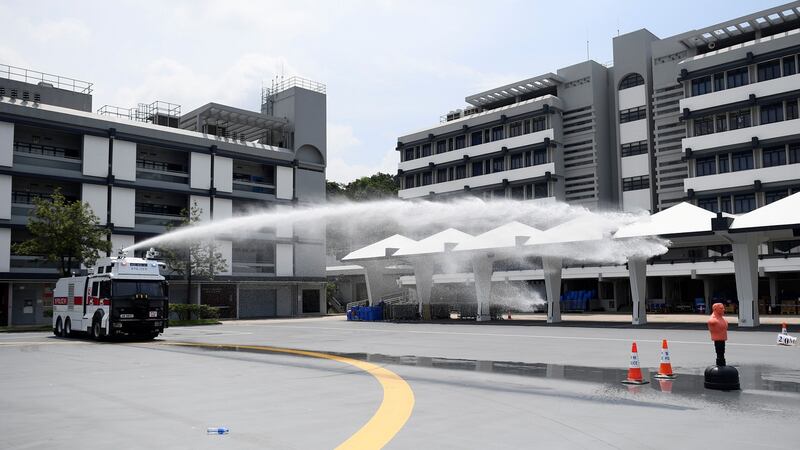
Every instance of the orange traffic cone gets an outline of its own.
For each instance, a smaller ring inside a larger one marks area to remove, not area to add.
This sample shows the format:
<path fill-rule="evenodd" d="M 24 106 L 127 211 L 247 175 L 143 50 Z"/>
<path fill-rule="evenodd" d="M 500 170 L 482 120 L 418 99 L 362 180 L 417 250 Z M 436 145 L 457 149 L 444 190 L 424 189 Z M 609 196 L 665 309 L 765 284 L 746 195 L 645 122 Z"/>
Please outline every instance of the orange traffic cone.
<path fill-rule="evenodd" d="M 659 371 L 654 377 L 664 379 L 673 379 L 676 377 L 672 369 L 668 346 L 666 338 L 662 342 L 661 357 Z"/>
<path fill-rule="evenodd" d="M 633 342 L 631 350 L 631 354 L 629 367 L 627 379 L 623 380 L 622 383 L 626 384 L 639 385 L 646 384 L 650 382 L 643 379 L 643 378 L 639 360 L 637 346 L 635 342 Z"/>
<path fill-rule="evenodd" d="M 782 327 L 781 334 L 788 334 L 788 329 L 787 324 L 785 321 L 782 323 Z"/>
<path fill-rule="evenodd" d="M 511 312 L 509 311 L 508 310 L 507 316 L 507 320 L 512 320 Z"/>

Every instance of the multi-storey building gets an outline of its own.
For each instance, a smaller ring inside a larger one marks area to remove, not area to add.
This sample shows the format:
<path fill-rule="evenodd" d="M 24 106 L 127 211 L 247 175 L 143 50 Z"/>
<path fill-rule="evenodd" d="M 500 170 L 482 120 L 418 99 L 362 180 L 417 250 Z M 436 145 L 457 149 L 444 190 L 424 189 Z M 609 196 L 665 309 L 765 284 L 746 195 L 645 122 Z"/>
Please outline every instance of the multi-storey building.
<path fill-rule="evenodd" d="M 211 103 L 181 115 L 179 106 L 158 101 L 129 109 L 105 106 L 92 114 L 92 84 L 9 66 L 0 66 L 0 301 L 0 325 L 44 323 L 58 269 L 39 256 L 14 254 L 12 244 L 29 238 L 26 226 L 35 197 L 48 197 L 57 187 L 68 199 L 86 201 L 108 232 L 114 252 L 164 232 L 181 221 L 182 211 L 195 204 L 201 208 L 203 220 L 219 220 L 278 205 L 323 201 L 325 193 L 326 113 L 325 86 L 302 79 L 291 79 L 263 93 L 262 111 L 257 112 Z M 192 300 L 220 307 L 223 317 L 255 317 L 324 312 L 324 230 L 288 226 L 267 227 L 249 236 L 216 235 L 217 247 L 227 261 L 227 269 L 212 281 L 197 280 L 193 285 Z M 176 278 L 170 286 L 171 302 L 187 300 L 187 284 Z"/>
<path fill-rule="evenodd" d="M 467 97 L 469 107 L 449 113 L 437 126 L 400 137 L 397 147 L 401 157 L 399 168 L 401 183 L 399 194 L 400 198 L 438 197 L 469 194 L 490 198 L 536 199 L 549 197 L 593 206 L 607 206 L 616 199 L 616 183 L 612 183 L 614 168 L 609 138 L 609 110 L 606 92 L 608 69 L 592 60 Z"/>
<path fill-rule="evenodd" d="M 793 2 L 696 30 L 661 39 L 644 28 L 613 38 L 613 66 L 590 61 L 467 97 L 468 108 L 450 112 L 439 125 L 398 138 L 400 198 L 444 198 L 455 195 L 528 199 L 547 197 L 592 207 L 658 212 L 685 201 L 709 210 L 743 214 L 800 190 L 800 66 L 800 2 Z M 669 276 L 650 276 L 647 296 L 662 303 L 690 302 L 695 298 L 734 298 L 730 245 L 699 241 L 691 247 L 674 248 L 650 262 L 669 264 Z M 800 239 L 761 244 L 761 296 L 773 302 L 800 297 L 800 279 L 795 258 L 800 252 Z M 584 267 L 566 283 L 574 289 L 595 289 L 624 307 L 629 290 L 626 279 L 617 279 L 608 287 L 610 269 Z"/>

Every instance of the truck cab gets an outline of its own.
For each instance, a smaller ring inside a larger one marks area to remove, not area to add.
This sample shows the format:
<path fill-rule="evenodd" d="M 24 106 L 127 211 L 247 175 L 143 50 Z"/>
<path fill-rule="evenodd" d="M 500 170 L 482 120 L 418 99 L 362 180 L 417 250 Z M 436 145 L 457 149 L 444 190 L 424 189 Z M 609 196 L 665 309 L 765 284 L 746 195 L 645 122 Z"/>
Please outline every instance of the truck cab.
<path fill-rule="evenodd" d="M 107 336 L 127 335 L 151 339 L 159 335 L 168 324 L 168 285 L 160 270 L 163 264 L 156 260 L 121 256 L 100 258 L 88 271 L 87 275 L 62 278 L 57 281 L 53 303 L 53 332 L 58 336 L 68 337 L 77 332 L 87 333 L 97 340 Z"/>

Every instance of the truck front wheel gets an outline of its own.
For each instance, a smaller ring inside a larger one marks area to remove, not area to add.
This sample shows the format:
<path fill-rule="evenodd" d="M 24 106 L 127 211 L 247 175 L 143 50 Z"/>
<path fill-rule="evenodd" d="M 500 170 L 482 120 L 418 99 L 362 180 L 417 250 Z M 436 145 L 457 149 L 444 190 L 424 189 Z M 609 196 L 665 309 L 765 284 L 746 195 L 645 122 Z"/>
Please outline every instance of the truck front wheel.
<path fill-rule="evenodd" d="M 97 319 L 96 318 L 93 322 L 91 330 L 91 335 L 94 340 L 101 340 L 104 336 L 103 331 L 101 325 L 101 321 Z"/>

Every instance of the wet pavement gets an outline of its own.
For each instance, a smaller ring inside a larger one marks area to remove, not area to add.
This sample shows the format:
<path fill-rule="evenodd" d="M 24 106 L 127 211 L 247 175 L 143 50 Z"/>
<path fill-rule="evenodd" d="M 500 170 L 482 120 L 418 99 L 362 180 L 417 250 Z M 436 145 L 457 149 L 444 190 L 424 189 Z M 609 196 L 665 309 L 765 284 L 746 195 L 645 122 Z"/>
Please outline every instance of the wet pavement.
<path fill-rule="evenodd" d="M 385 448 L 407 449 L 430 448 L 796 448 L 800 437 L 800 348 L 775 346 L 773 332 L 730 332 L 728 362 L 738 368 L 742 390 L 729 393 L 704 389 L 702 371 L 713 359 L 713 349 L 704 333 L 696 330 L 632 330 L 561 327 L 456 326 L 429 324 L 372 324 L 317 320 L 255 322 L 208 327 L 172 328 L 155 342 L 103 342 L 57 339 L 42 332 L 0 337 L 0 374 L 6 382 L 0 388 L 0 421 L 11 431 L 0 436 L 0 448 L 93 448 L 129 443 L 128 447 L 189 448 L 334 448 L 358 431 L 378 409 L 383 396 L 377 379 L 348 364 L 251 348 L 265 346 L 317 351 L 387 368 L 408 383 L 414 395 L 413 413 Z M 640 386 L 623 386 L 632 338 L 637 340 L 645 378 L 650 383 Z M 677 379 L 664 381 L 653 378 L 662 337 L 668 337 Z M 104 422 L 91 439 L 64 443 L 58 438 L 88 422 Z M 232 433 L 223 437 L 205 436 L 206 426 L 228 426 Z"/>

